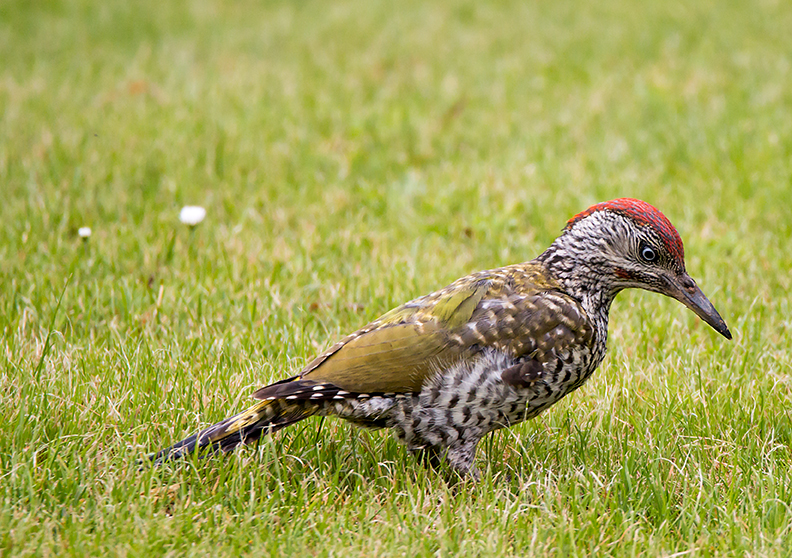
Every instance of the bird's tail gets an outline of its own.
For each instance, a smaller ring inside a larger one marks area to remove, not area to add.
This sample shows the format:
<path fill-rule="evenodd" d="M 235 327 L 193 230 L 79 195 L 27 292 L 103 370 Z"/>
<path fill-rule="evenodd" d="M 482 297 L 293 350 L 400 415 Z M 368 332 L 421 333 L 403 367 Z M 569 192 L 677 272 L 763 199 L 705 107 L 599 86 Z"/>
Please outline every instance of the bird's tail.
<path fill-rule="evenodd" d="M 301 401 L 286 401 L 281 398 L 259 402 L 241 413 L 234 415 L 149 456 L 153 463 L 160 464 L 166 461 L 178 459 L 196 451 L 207 449 L 213 452 L 221 451 L 228 452 L 241 444 L 249 444 L 259 439 L 262 435 L 266 435 L 297 422 L 314 414 L 317 410 L 315 406 L 310 406 Z"/>

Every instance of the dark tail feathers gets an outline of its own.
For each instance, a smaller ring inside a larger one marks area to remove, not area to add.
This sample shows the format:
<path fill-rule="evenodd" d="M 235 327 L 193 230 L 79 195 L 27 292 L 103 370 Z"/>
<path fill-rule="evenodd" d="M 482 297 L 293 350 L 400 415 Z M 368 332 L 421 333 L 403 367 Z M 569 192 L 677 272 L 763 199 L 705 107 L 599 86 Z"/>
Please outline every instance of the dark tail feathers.
<path fill-rule="evenodd" d="M 228 452 L 241 444 L 249 444 L 268 434 L 295 423 L 315 413 L 316 409 L 308 406 L 302 401 L 286 401 L 277 399 L 260 402 L 246 410 L 209 427 L 149 456 L 150 460 L 156 465 L 181 458 L 196 451 L 206 450 Z"/>

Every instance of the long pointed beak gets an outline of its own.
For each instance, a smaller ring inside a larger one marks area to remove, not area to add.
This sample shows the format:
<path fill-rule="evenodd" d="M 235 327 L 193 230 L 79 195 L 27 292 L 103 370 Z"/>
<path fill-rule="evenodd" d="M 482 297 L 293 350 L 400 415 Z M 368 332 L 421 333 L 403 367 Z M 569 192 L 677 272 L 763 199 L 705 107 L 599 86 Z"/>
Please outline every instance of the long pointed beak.
<path fill-rule="evenodd" d="M 715 330 L 726 338 L 731 340 L 732 336 L 725 322 L 720 315 L 695 282 L 688 274 L 684 273 L 669 279 L 669 290 L 668 294 L 685 305 Z"/>

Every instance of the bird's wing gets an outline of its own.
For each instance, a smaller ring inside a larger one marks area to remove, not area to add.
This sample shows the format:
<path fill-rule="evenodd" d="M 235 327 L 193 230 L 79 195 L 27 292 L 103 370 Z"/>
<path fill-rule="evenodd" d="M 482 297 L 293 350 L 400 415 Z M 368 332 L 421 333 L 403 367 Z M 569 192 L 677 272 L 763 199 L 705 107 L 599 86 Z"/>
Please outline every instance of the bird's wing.
<path fill-rule="evenodd" d="M 540 359 L 553 349 L 583 340 L 592 333 L 587 316 L 577 302 L 560 292 L 555 283 L 545 279 L 540 270 L 526 267 L 532 263 L 469 275 L 437 292 L 404 304 L 340 341 L 310 363 L 294 379 L 263 388 L 253 395 L 259 399 L 293 393 L 310 393 L 310 386 L 330 385 L 352 393 L 404 393 L 420 391 L 426 380 L 444 367 L 489 348 L 503 351 L 517 358 L 527 355 Z"/>
<path fill-rule="evenodd" d="M 470 353 L 470 347 L 449 339 L 449 332 L 467 322 L 492 285 L 489 277 L 479 277 L 465 284 L 414 300 L 392 310 L 362 329 L 344 338 L 306 366 L 301 375 L 302 379 L 331 384 L 353 393 L 400 393 L 420 391 L 427 377 L 431 376 L 443 362 L 452 362 Z"/>

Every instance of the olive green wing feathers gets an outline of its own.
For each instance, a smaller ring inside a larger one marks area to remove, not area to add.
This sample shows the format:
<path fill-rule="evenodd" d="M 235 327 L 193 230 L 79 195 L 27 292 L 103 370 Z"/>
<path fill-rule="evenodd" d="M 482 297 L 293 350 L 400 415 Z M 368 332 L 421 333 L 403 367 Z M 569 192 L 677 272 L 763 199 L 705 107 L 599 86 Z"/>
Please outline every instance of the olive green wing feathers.
<path fill-rule="evenodd" d="M 559 291 L 557 284 L 546 279 L 537 264 L 523 264 L 470 275 L 433 294 L 413 300 L 393 310 L 337 343 L 306 366 L 300 375 L 257 391 L 253 396 L 262 399 L 288 393 L 293 397 L 310 397 L 311 386 L 332 386 L 346 392 L 362 394 L 418 392 L 429 378 L 444 367 L 490 348 L 504 351 L 516 358 L 531 354 L 536 356 L 548 351 L 552 340 L 571 343 L 592 334 L 584 311 L 577 303 Z"/>
<path fill-rule="evenodd" d="M 347 391 L 358 393 L 399 393 L 419 391 L 427 378 L 435 372 L 439 363 L 456 361 L 470 353 L 469 348 L 451 338 L 449 333 L 470 319 L 475 309 L 490 288 L 490 279 L 482 278 L 446 291 L 414 300 L 392 310 L 362 329 L 345 338 L 306 366 L 300 378 L 321 383 L 330 383 Z"/>

